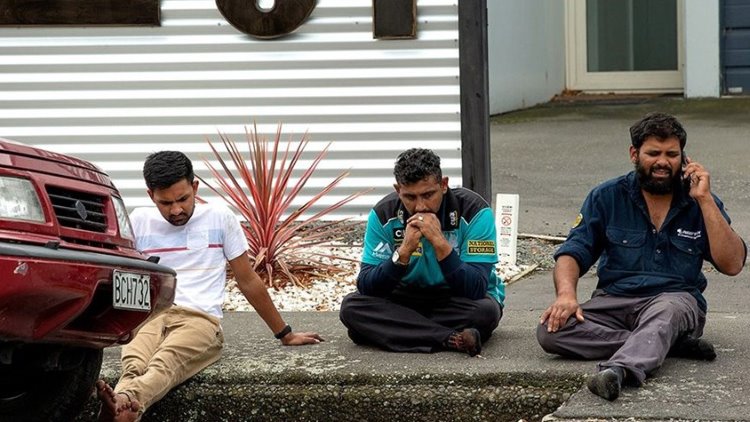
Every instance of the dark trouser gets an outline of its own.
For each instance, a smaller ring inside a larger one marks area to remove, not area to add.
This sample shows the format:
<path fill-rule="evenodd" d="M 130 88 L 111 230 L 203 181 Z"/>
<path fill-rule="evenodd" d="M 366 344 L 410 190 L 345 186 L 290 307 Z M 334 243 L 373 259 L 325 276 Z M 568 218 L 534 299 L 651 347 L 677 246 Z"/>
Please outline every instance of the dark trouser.
<path fill-rule="evenodd" d="M 480 333 L 483 342 L 487 340 L 498 325 L 502 314 L 502 309 L 494 298 L 488 297 L 476 300 L 459 297 L 443 297 L 407 295 L 395 294 L 386 298 L 363 295 L 355 292 L 346 296 L 341 304 L 340 319 L 347 328 L 350 338 L 357 344 L 373 345 L 393 352 L 419 352 L 428 353 L 443 349 L 448 338 L 453 332 L 466 328 L 476 328 Z"/>
<path fill-rule="evenodd" d="M 696 299 L 690 294 L 685 292 L 664 293 L 654 296 L 636 298 L 611 296 L 598 289 L 591 299 L 581 305 L 585 321 L 580 323 L 573 315 L 562 328 L 555 333 L 548 333 L 546 325 L 538 325 L 537 339 L 546 352 L 579 359 L 609 359 L 599 364 L 599 370 L 618 365 L 626 369 L 633 385 L 639 385 L 652 373 L 661 366 L 671 347 L 684 335 L 701 336 L 705 322 L 705 313 L 698 307 Z"/>

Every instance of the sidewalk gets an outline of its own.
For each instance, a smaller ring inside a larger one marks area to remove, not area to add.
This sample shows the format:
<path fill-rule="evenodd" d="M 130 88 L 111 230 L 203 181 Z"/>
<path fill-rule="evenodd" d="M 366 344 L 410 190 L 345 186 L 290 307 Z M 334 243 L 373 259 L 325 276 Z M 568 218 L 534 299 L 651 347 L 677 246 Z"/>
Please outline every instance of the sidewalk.
<path fill-rule="evenodd" d="M 172 392 L 148 412 L 143 421 L 343 420 L 394 421 L 405 420 L 492 420 L 499 421 L 538 420 L 551 413 L 558 420 L 607 419 L 721 421 L 746 420 L 750 414 L 749 384 L 750 368 L 746 367 L 750 353 L 750 315 L 743 305 L 750 288 L 744 280 L 711 274 L 708 298 L 711 307 L 705 337 L 716 345 L 719 356 L 715 362 L 698 362 L 669 358 L 664 367 L 639 390 L 625 389 L 620 399 L 611 403 L 590 394 L 583 386 L 585 376 L 594 370 L 595 362 L 566 360 L 545 354 L 536 343 L 534 332 L 540 314 L 552 297 L 550 272 L 542 272 L 516 282 L 508 287 L 508 305 L 499 329 L 483 350 L 483 360 L 448 351 L 430 355 L 388 353 L 354 345 L 349 341 L 336 313 L 288 313 L 283 316 L 298 330 L 318 330 L 328 341 L 316 346 L 295 348 L 279 346 L 255 313 L 227 313 L 224 324 L 227 341 L 224 356 L 220 361 Z M 113 382 L 119 371 L 118 347 L 106 351 L 103 376 Z M 589 275 L 582 279 L 580 289 L 582 301 L 593 287 L 594 279 Z M 92 406 L 81 420 L 93 420 Z"/>
<path fill-rule="evenodd" d="M 714 362 L 706 362 L 669 358 L 660 370 L 639 389 L 626 388 L 617 401 L 609 402 L 593 395 L 584 387 L 577 392 L 547 420 L 569 421 L 593 419 L 620 420 L 662 420 L 721 421 L 750 420 L 750 400 L 748 396 L 750 369 L 747 364 L 750 354 L 750 313 L 744 304 L 750 292 L 747 276 L 729 277 L 714 272 L 706 273 L 709 280 L 709 286 L 706 293 L 709 309 L 704 337 L 715 345 L 718 356 Z M 551 293 L 542 293 L 541 285 L 551 285 L 551 273 L 522 281 L 511 287 L 510 300 L 517 304 L 523 303 L 536 310 L 543 309 Z M 585 300 L 595 286 L 595 277 L 588 273 L 579 287 L 579 300 Z M 587 364 L 587 372 L 594 371 L 594 361 Z M 545 360 L 559 360 L 545 356 Z"/>

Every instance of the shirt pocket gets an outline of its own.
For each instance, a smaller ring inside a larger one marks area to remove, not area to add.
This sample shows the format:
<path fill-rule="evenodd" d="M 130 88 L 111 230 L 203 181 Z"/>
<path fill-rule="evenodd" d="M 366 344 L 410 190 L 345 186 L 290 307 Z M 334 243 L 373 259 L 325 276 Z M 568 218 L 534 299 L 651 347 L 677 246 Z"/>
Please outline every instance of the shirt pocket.
<path fill-rule="evenodd" d="M 647 233 L 645 230 L 636 230 L 613 227 L 608 227 L 606 233 L 608 244 L 607 250 L 608 258 L 608 265 L 613 269 L 629 271 L 638 271 L 643 269 L 643 256 Z"/>
<path fill-rule="evenodd" d="M 208 231 L 202 230 L 204 231 L 198 230 L 200 231 L 191 231 L 187 233 L 187 248 L 190 250 L 197 250 L 204 249 L 208 248 L 209 240 Z"/>
<path fill-rule="evenodd" d="M 692 239 L 676 236 L 669 236 L 670 242 L 673 247 L 673 265 L 677 268 L 689 270 L 684 276 L 689 279 L 693 279 L 700 270 L 702 265 L 703 249 L 702 243 L 697 239 Z"/>

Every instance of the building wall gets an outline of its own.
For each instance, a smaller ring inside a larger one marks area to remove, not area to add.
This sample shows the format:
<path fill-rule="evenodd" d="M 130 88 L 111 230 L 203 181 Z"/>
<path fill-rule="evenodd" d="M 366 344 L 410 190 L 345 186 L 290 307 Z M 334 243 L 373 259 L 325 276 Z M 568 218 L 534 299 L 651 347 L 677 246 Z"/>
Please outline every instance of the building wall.
<path fill-rule="evenodd" d="M 492 0 L 487 2 L 489 24 L 488 28 L 490 109 L 492 114 L 528 107 L 548 101 L 565 88 L 565 32 L 564 1 L 531 0 L 521 1 L 496 1 Z"/>
<path fill-rule="evenodd" d="M 243 141 L 245 126 L 256 122 L 261 133 L 274 134 L 277 122 L 283 122 L 283 132 L 297 139 L 307 130 L 312 140 L 307 151 L 317 152 L 333 141 L 329 154 L 295 205 L 299 205 L 343 170 L 351 168 L 351 175 L 322 204 L 334 203 L 347 194 L 371 187 L 377 188 L 341 211 L 340 215 L 362 216 L 382 196 L 392 190 L 392 166 L 397 153 L 411 146 L 430 147 L 443 157 L 443 169 L 453 185 L 461 185 L 461 144 L 457 6 L 455 0 L 418 0 L 418 37 L 413 40 L 374 40 L 372 34 L 372 0 L 320 0 L 308 21 L 293 34 L 281 39 L 264 42 L 241 33 L 224 21 L 213 0 L 161 0 L 161 27 L 0 27 L 0 136 L 90 160 L 108 172 L 123 193 L 127 207 L 150 205 L 141 176 L 142 162 L 149 153 L 165 149 L 183 150 L 195 161 L 197 173 L 208 176 L 202 159 L 212 157 L 205 137 L 216 139 L 219 131 Z M 298 166 L 307 169 L 311 153 Z M 215 199 L 204 187 L 200 193 Z"/>
<path fill-rule="evenodd" d="M 720 93 L 721 70 L 720 65 L 720 24 L 719 20 L 720 10 L 719 0 L 685 0 L 684 12 L 685 32 L 685 42 L 684 95 L 689 98 L 698 97 L 718 97 Z"/>

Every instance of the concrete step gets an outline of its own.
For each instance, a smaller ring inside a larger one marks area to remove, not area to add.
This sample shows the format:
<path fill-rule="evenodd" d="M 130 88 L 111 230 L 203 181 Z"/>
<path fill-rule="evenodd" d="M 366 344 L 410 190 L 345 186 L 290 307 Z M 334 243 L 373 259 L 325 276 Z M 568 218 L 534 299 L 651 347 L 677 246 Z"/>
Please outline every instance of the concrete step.
<path fill-rule="evenodd" d="M 319 331 L 327 340 L 319 345 L 300 347 L 282 347 L 271 336 L 255 313 L 227 313 L 223 324 L 227 341 L 222 359 L 170 393 L 146 414 L 142 421 L 201 421 L 298 420 L 302 421 L 345 420 L 391 421 L 398 420 L 494 420 L 499 421 L 538 420 L 553 411 L 582 386 L 586 364 L 571 362 L 562 365 L 543 359 L 544 353 L 536 346 L 527 326 L 507 326 L 485 345 L 483 358 L 473 358 L 454 352 L 443 352 L 430 355 L 389 353 L 371 348 L 355 346 L 348 338 L 335 313 L 292 313 L 284 315 L 294 328 Z M 119 347 L 106 350 L 102 376 L 113 384 L 119 374 Z M 80 421 L 94 420 L 96 402 L 93 397 Z M 540 364 L 533 364 L 534 357 L 539 359 Z M 532 365 L 524 364 L 532 357 Z"/>
<path fill-rule="evenodd" d="M 336 313 L 284 313 L 284 317 L 296 330 L 317 330 L 327 341 L 316 346 L 282 347 L 255 313 L 228 313 L 223 323 L 226 343 L 222 359 L 166 396 L 146 414 L 143 421 L 348 420 L 388 421 L 405 420 L 446 420 L 539 421 L 548 414 L 557 421 L 731 421 L 750 420 L 749 376 L 750 348 L 750 315 L 744 306 L 750 287 L 745 280 L 710 274 L 716 295 L 709 294 L 710 310 L 704 336 L 716 346 L 718 357 L 713 363 L 670 358 L 640 389 L 625 388 L 617 401 L 609 402 L 591 394 L 583 387 L 586 376 L 594 371 L 597 363 L 564 359 L 543 353 L 534 335 L 539 316 L 552 298 L 550 275 L 547 271 L 512 284 L 508 290 L 508 303 L 501 325 L 483 349 L 483 359 L 452 352 L 426 354 L 395 354 L 352 344 Z M 119 349 L 107 349 L 102 375 L 112 383 L 119 374 Z M 590 293 L 596 280 L 588 274 L 579 283 L 580 300 Z M 93 398 L 80 421 L 93 421 L 95 404 Z"/>
<path fill-rule="evenodd" d="M 416 374 L 393 377 L 329 376 L 276 376 L 271 380 L 264 377 L 226 378 L 217 372 L 208 371 L 174 390 L 147 413 L 142 421 L 201 421 L 280 420 L 313 421 L 355 420 L 378 421 L 410 420 L 419 421 L 504 421 L 537 420 L 553 411 L 574 391 L 581 380 L 576 378 L 541 378 L 520 373 L 510 377 L 483 377 L 470 374 L 447 374 L 437 377 Z M 90 408 L 86 416 L 92 421 L 94 408 Z"/>

